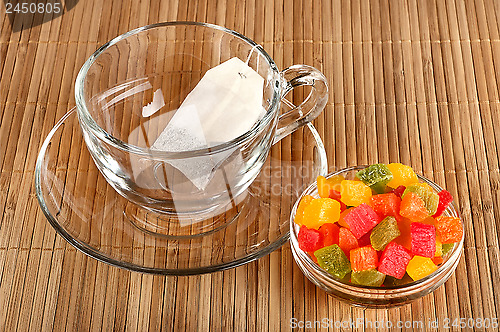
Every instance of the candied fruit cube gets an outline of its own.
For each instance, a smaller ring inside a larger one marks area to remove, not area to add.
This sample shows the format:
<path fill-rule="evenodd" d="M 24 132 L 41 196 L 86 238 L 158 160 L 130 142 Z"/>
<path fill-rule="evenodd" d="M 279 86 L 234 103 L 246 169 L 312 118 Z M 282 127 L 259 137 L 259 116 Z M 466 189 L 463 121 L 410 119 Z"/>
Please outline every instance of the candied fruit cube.
<path fill-rule="evenodd" d="M 383 284 L 386 276 L 382 273 L 374 269 L 369 270 L 359 271 L 353 271 L 351 274 L 351 282 L 354 284 L 366 286 L 379 287 Z"/>
<path fill-rule="evenodd" d="M 328 246 L 339 243 L 339 231 L 340 229 L 338 225 L 333 223 L 325 223 L 319 228 L 319 232 L 322 234 L 323 238 L 323 244 L 324 246 Z"/>
<path fill-rule="evenodd" d="M 355 248 L 350 251 L 350 259 L 351 267 L 353 271 L 361 271 L 365 270 L 374 269 L 378 266 L 378 255 L 376 250 L 370 246 L 365 246 L 363 247 Z"/>
<path fill-rule="evenodd" d="M 453 200 L 453 198 L 451 194 L 447 191 L 443 190 L 438 193 L 439 199 L 439 201 L 436 212 L 432 217 L 436 217 L 441 216 L 446 209 Z"/>
<path fill-rule="evenodd" d="M 349 226 L 345 221 L 345 216 L 355 207 L 350 207 L 352 208 L 348 208 L 342 212 L 339 218 L 338 224 L 343 227 L 349 228 Z"/>
<path fill-rule="evenodd" d="M 401 198 L 401 197 L 406 189 L 406 187 L 402 185 L 401 185 L 396 188 L 392 190 L 392 194 L 393 193 L 400 198 Z"/>
<path fill-rule="evenodd" d="M 401 235 L 397 237 L 394 241 L 395 242 L 401 245 L 407 249 L 411 251 L 411 220 L 407 219 L 408 218 L 403 218 L 402 220 L 398 222 L 398 227 L 400 231 Z"/>
<path fill-rule="evenodd" d="M 338 201 L 328 198 L 319 198 L 313 200 L 305 207 L 303 217 L 302 224 L 308 227 L 308 228 L 317 229 L 322 225 L 326 223 L 333 223 L 338 221 L 340 214 L 340 205 Z"/>
<path fill-rule="evenodd" d="M 341 201 L 348 206 L 357 206 L 364 203 L 368 203 L 372 194 L 372 190 L 366 185 L 361 181 L 349 180 L 345 180 L 341 182 L 341 191 L 340 189 L 341 197 Z"/>
<path fill-rule="evenodd" d="M 431 258 L 435 256 L 436 248 L 436 228 L 432 225 L 415 222 L 411 224 L 411 250 L 414 255 L 422 256 Z"/>
<path fill-rule="evenodd" d="M 356 173 L 356 177 L 362 181 L 368 186 L 375 192 L 379 194 L 384 193 L 388 182 L 392 180 L 393 176 L 386 164 L 375 164 L 367 167 L 361 170 Z"/>
<path fill-rule="evenodd" d="M 438 257 L 443 255 L 442 246 L 442 244 L 438 235 L 436 235 L 436 247 L 435 256 L 433 257 Z"/>
<path fill-rule="evenodd" d="M 370 198 L 370 204 L 373 209 L 382 219 L 388 216 L 393 216 L 398 220 L 402 219 L 399 213 L 401 202 L 401 198 L 391 192 L 391 193 L 375 195 Z"/>
<path fill-rule="evenodd" d="M 439 265 L 445 260 L 441 257 L 443 256 L 435 256 L 437 257 L 433 257 L 432 260 L 435 265 Z"/>
<path fill-rule="evenodd" d="M 298 238 L 299 248 L 307 252 L 313 252 L 323 247 L 323 238 L 322 234 L 318 231 L 314 229 L 309 229 L 305 226 L 301 226 L 299 231 Z"/>
<path fill-rule="evenodd" d="M 407 186 L 418 182 L 418 177 L 410 166 L 404 165 L 400 163 L 392 163 L 387 165 L 388 168 L 393 176 L 392 180 L 387 183 L 387 187 L 388 186 L 392 188 L 396 188 L 400 186 Z"/>
<path fill-rule="evenodd" d="M 409 277 L 407 273 L 404 273 L 403 277 L 399 279 L 395 278 L 391 276 L 386 276 L 385 280 L 384 281 L 384 286 L 388 286 L 391 287 L 404 285 L 410 283 L 414 281 Z"/>
<path fill-rule="evenodd" d="M 439 201 L 439 197 L 437 193 L 436 193 L 426 184 L 421 183 L 417 183 L 406 187 L 406 189 L 402 196 L 403 200 L 407 193 L 412 192 L 418 195 L 422 200 L 427 210 L 429 215 L 433 215 L 436 213 Z"/>
<path fill-rule="evenodd" d="M 371 233 L 370 240 L 371 244 L 374 249 L 379 251 L 384 250 L 387 244 L 388 244 L 399 236 L 401 235 L 400 231 L 398 227 L 398 223 L 394 217 L 390 216 L 382 220 L 379 224 L 375 226 Z"/>
<path fill-rule="evenodd" d="M 434 272 L 438 267 L 434 263 L 430 257 L 424 257 L 416 255 L 409 262 L 406 268 L 406 271 L 411 278 L 415 281 L 421 279 Z"/>
<path fill-rule="evenodd" d="M 454 247 L 455 243 L 442 243 L 442 256 L 444 256 Z"/>
<path fill-rule="evenodd" d="M 349 260 L 345 254 L 342 250 L 338 245 L 334 244 L 335 245 L 328 246 L 315 251 L 314 255 L 317 259 L 319 266 L 329 273 L 341 279 L 345 277 L 345 275 L 351 272 L 351 268 Z"/>
<path fill-rule="evenodd" d="M 310 195 L 305 195 L 301 199 L 297 208 L 294 220 L 294 222 L 300 226 L 304 225 L 303 224 L 303 219 L 305 207 L 314 199 L 314 197 Z"/>
<path fill-rule="evenodd" d="M 335 190 L 330 190 L 330 194 L 329 198 L 336 200 L 340 203 L 340 209 L 342 213 L 347 207 L 341 200 L 341 195 L 339 191 Z"/>
<path fill-rule="evenodd" d="M 368 232 L 376 225 L 381 221 L 379 217 L 368 204 L 363 203 L 351 210 L 344 218 L 345 222 L 349 225 L 349 228 L 358 240 L 362 236 Z"/>
<path fill-rule="evenodd" d="M 347 257 L 349 257 L 350 253 L 351 250 L 359 247 L 358 241 L 356 238 L 348 228 L 342 227 L 341 227 L 339 231 L 339 247 L 343 250 Z"/>
<path fill-rule="evenodd" d="M 461 241 L 463 234 L 463 227 L 461 222 L 459 218 L 453 217 L 444 216 L 440 216 L 435 218 L 436 230 L 440 237 L 442 244 L 448 243 L 452 243 Z"/>
<path fill-rule="evenodd" d="M 378 271 L 384 274 L 400 279 L 405 275 L 407 265 L 411 258 L 410 252 L 402 246 L 394 242 L 392 242 L 387 245 L 380 258 L 379 263 Z"/>
<path fill-rule="evenodd" d="M 371 245 L 370 236 L 372 231 L 370 231 L 368 232 L 358 239 L 358 245 L 361 247 Z"/>
<path fill-rule="evenodd" d="M 422 199 L 416 194 L 412 192 L 408 192 L 402 199 L 400 207 L 400 215 L 409 219 L 416 222 L 420 222 L 429 216 L 429 214 Z"/>
<path fill-rule="evenodd" d="M 326 198 L 330 197 L 330 195 L 331 191 L 335 190 L 336 191 L 340 191 L 340 184 L 344 179 L 345 178 L 341 175 L 336 175 L 326 179 L 326 178 L 322 176 L 318 176 L 317 179 L 317 183 L 318 193 L 321 197 Z"/>

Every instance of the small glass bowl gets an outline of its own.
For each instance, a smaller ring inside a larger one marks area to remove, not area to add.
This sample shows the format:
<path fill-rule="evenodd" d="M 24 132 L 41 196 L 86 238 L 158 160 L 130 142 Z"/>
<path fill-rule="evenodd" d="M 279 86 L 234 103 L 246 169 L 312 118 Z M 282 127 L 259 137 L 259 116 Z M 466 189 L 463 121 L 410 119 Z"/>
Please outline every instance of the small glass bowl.
<path fill-rule="evenodd" d="M 419 280 L 397 285 L 380 287 L 360 286 L 336 278 L 325 271 L 311 259 L 307 253 L 300 249 L 297 238 L 300 227 L 294 221 L 295 216 L 298 205 L 303 196 L 308 195 L 318 198 L 317 184 L 313 183 L 305 190 L 294 205 L 290 219 L 290 238 L 292 253 L 297 264 L 308 279 L 329 294 L 353 305 L 365 307 L 393 307 L 406 304 L 432 292 L 444 283 L 456 269 L 462 253 L 464 239 L 454 244 L 453 248 L 445 255 L 444 260 L 435 272 Z M 327 178 L 337 175 L 342 175 L 347 179 L 354 179 L 357 171 L 365 168 L 366 166 L 351 167 L 329 174 Z M 458 212 L 452 202 L 443 214 L 448 216 L 459 217 Z M 427 183 L 437 192 L 442 191 L 441 187 L 424 177 L 418 176 L 421 181 Z"/>

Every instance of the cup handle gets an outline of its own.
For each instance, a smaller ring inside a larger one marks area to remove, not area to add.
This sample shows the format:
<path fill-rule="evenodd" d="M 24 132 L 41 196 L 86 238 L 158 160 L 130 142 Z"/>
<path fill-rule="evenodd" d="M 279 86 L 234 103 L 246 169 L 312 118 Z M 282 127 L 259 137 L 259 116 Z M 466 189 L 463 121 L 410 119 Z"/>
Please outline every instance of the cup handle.
<path fill-rule="evenodd" d="M 294 65 L 282 71 L 281 74 L 283 85 L 281 93 L 281 102 L 287 106 L 291 109 L 279 117 L 276 131 L 273 143 L 274 144 L 297 129 L 310 122 L 316 118 L 323 111 L 328 99 L 328 87 L 326 77 L 319 71 L 315 68 L 307 65 Z M 285 96 L 296 87 L 310 85 L 312 88 L 310 93 L 301 104 L 297 106 L 288 101 Z"/>

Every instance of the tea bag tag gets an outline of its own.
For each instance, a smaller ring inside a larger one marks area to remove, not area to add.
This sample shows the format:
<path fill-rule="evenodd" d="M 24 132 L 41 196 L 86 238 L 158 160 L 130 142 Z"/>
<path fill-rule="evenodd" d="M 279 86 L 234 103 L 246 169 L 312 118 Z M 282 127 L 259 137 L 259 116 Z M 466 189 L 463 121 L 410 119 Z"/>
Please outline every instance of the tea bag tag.
<path fill-rule="evenodd" d="M 262 106 L 264 79 L 245 63 L 238 58 L 234 57 L 217 66 L 208 70 L 192 91 L 187 96 L 170 121 L 150 148 L 156 150 L 175 152 L 209 148 L 222 143 L 228 142 L 240 136 L 250 130 L 264 114 L 265 110 Z M 208 156 L 198 157 L 180 161 L 166 161 L 182 172 L 199 190 L 204 190 L 210 181 L 216 169 L 236 149 L 231 149 Z"/>

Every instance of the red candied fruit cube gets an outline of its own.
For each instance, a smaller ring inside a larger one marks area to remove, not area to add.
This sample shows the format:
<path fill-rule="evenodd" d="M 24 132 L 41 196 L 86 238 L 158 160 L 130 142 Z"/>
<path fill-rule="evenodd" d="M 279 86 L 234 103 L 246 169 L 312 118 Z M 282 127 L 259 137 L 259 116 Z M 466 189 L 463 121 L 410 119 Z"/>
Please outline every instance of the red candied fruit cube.
<path fill-rule="evenodd" d="M 396 218 L 399 222 L 402 218 L 399 213 L 401 202 L 401 198 L 391 191 L 390 193 L 384 194 L 375 195 L 371 197 L 371 206 L 375 212 L 379 215 L 381 219 L 383 219 L 388 216 L 392 216 Z"/>
<path fill-rule="evenodd" d="M 351 256 L 349 255 L 351 250 L 359 247 L 358 241 L 356 238 L 348 228 L 342 227 L 341 227 L 339 231 L 339 246 L 344 252 L 347 257 Z"/>
<path fill-rule="evenodd" d="M 298 238 L 299 248 L 307 252 L 313 252 L 323 247 L 323 243 L 322 234 L 317 230 L 313 229 L 309 229 L 305 226 L 301 226 L 299 231 Z"/>
<path fill-rule="evenodd" d="M 400 279 L 405 275 L 407 265 L 411 259 L 411 254 L 407 249 L 400 245 L 394 242 L 390 242 L 386 247 L 383 252 L 379 262 L 378 271 L 387 275 Z"/>
<path fill-rule="evenodd" d="M 353 271 L 362 271 L 377 268 L 378 264 L 378 256 L 377 252 L 373 247 L 369 246 L 364 246 L 351 250 L 350 257 L 351 267 Z"/>
<path fill-rule="evenodd" d="M 436 229 L 434 225 L 420 223 L 415 222 L 410 225 L 411 241 L 411 246 L 412 254 L 420 256 L 425 257 L 433 258 L 435 256 L 436 244 Z"/>
<path fill-rule="evenodd" d="M 399 186 L 393 190 L 392 189 L 392 193 L 393 193 L 400 198 L 401 198 L 403 194 L 406 189 L 407 188 L 403 185 L 401 185 Z"/>
<path fill-rule="evenodd" d="M 371 245 L 371 243 L 370 236 L 372 232 L 371 230 L 364 235 L 358 239 L 358 245 L 361 247 Z"/>
<path fill-rule="evenodd" d="M 341 200 L 341 195 L 339 191 L 331 189 L 330 191 L 329 198 L 336 200 L 340 203 L 340 211 L 342 212 L 347 208 L 346 204 L 344 204 Z"/>
<path fill-rule="evenodd" d="M 339 231 L 340 229 L 338 225 L 334 223 L 325 223 L 319 228 L 319 232 L 320 232 L 323 238 L 323 246 L 329 246 L 335 244 L 339 244 Z"/>
<path fill-rule="evenodd" d="M 370 231 L 375 226 L 379 223 L 381 219 L 375 211 L 366 203 L 362 203 L 356 207 L 351 210 L 344 218 L 345 222 L 349 225 L 349 228 L 356 238 L 358 239 Z"/>
<path fill-rule="evenodd" d="M 439 199 L 438 206 L 436 212 L 433 216 L 434 218 L 442 215 L 442 214 L 453 200 L 453 198 L 451 194 L 446 190 L 442 190 L 442 191 L 438 193 Z"/>

